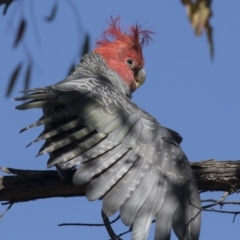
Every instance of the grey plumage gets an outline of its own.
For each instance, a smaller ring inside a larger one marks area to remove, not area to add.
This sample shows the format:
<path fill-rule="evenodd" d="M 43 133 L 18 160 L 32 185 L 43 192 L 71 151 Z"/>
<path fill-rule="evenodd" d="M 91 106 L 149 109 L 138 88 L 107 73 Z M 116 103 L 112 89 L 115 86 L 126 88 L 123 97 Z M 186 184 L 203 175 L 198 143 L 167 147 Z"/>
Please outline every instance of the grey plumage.
<path fill-rule="evenodd" d="M 44 125 L 44 129 L 37 139 L 29 144 L 45 139 L 44 144 L 38 154 L 49 153 L 48 168 L 57 165 L 62 169 L 78 167 L 73 179 L 74 184 L 79 185 L 88 183 L 86 190 L 86 195 L 89 200 L 103 199 L 103 210 L 108 217 L 120 209 L 121 219 L 128 226 L 133 226 L 132 240 L 143 240 L 147 239 L 152 220 L 156 219 L 155 239 L 162 240 L 170 239 L 170 234 L 172 226 L 179 240 L 198 240 L 200 228 L 200 216 L 197 209 L 188 202 L 200 207 L 200 201 L 197 187 L 188 160 L 180 148 L 181 136 L 177 133 L 160 125 L 155 119 L 131 101 L 131 92 L 126 84 L 118 74 L 108 68 L 101 57 L 95 53 L 90 53 L 85 56 L 70 77 L 52 86 L 24 91 L 27 95 L 14 99 L 18 101 L 31 100 L 16 107 L 17 109 L 24 110 L 32 108 L 43 108 L 43 116 L 36 122 L 22 129 L 21 132 L 36 126 Z"/>

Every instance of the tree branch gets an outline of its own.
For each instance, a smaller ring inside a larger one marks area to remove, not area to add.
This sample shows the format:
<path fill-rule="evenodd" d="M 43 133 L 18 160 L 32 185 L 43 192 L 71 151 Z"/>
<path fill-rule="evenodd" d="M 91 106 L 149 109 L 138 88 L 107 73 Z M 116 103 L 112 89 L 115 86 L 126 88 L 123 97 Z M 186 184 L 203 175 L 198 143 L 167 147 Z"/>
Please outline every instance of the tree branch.
<path fill-rule="evenodd" d="M 201 191 L 228 191 L 229 193 L 236 192 L 240 191 L 240 160 L 234 161 L 216 161 L 212 160 L 203 161 L 199 162 L 191 162 L 191 166 L 199 189 Z"/>
<path fill-rule="evenodd" d="M 57 171 L 45 171 L 23 170 L 8 168 L 0 168 L 0 170 L 8 174 L 5 176 L 0 176 L 0 201 L 6 201 L 11 203 L 28 201 L 54 197 L 66 197 L 85 196 L 85 186 L 77 187 L 72 184 L 72 177 L 75 171 L 71 170 L 64 172 L 65 176 L 65 180 L 60 179 Z M 240 160 L 236 161 L 221 161 L 207 160 L 209 161 L 194 162 L 190 163 L 200 191 L 227 191 L 230 193 L 240 191 Z"/>

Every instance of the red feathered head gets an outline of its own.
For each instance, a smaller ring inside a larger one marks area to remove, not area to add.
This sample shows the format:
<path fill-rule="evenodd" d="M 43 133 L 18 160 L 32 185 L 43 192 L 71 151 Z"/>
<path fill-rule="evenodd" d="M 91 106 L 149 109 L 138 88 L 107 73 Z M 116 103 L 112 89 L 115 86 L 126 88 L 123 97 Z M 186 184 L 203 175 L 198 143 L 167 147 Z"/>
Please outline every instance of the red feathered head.
<path fill-rule="evenodd" d="M 127 33 L 121 30 L 120 23 L 120 18 L 119 17 L 115 18 L 111 18 L 109 23 L 109 27 L 103 34 L 103 38 L 100 40 L 96 40 L 96 47 L 94 51 L 98 53 L 102 56 L 109 68 L 117 72 L 122 78 L 129 86 L 134 91 L 141 83 L 136 82 L 137 79 L 136 76 L 140 69 L 142 69 L 144 64 L 144 60 L 142 52 L 142 48 L 144 44 L 148 44 L 151 39 L 151 35 L 154 32 L 147 30 L 143 30 L 141 24 L 132 25 Z"/>

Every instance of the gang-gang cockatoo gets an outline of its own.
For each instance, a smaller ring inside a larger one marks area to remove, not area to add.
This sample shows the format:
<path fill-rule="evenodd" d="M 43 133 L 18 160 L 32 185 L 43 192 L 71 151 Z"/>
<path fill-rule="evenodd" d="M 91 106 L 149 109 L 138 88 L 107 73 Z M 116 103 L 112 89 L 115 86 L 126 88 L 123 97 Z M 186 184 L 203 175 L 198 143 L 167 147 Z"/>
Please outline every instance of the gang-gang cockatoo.
<path fill-rule="evenodd" d="M 29 100 L 15 108 L 22 110 L 34 108 L 43 108 L 43 115 L 39 120 L 23 129 L 22 131 L 37 126 L 44 125 L 44 130 L 34 142 L 45 139 L 45 142 L 40 150 L 39 155 L 46 153 L 50 155 L 47 165 L 49 167 L 56 166 L 61 169 L 77 168 L 73 178 L 73 184 L 78 185 L 87 184 L 86 191 L 86 197 L 90 200 L 103 199 L 103 211 L 108 217 L 120 210 L 121 219 L 124 224 L 132 227 L 132 240 L 143 240 L 147 239 L 152 220 L 156 219 L 155 226 L 155 240 L 169 240 L 172 227 L 179 240 L 195 240 L 199 239 L 201 217 L 199 213 L 200 201 L 199 193 L 187 158 L 180 147 L 182 138 L 178 133 L 160 125 L 154 118 L 131 101 L 131 95 L 145 81 L 144 61 L 142 53 L 142 46 L 149 41 L 152 32 L 141 29 L 140 25 L 131 26 L 128 32 L 121 31 L 119 18 L 112 18 L 102 40 L 97 40 L 95 49 L 83 57 L 71 75 L 62 81 L 50 86 L 24 91 L 25 96 L 16 98 L 16 100 Z"/>

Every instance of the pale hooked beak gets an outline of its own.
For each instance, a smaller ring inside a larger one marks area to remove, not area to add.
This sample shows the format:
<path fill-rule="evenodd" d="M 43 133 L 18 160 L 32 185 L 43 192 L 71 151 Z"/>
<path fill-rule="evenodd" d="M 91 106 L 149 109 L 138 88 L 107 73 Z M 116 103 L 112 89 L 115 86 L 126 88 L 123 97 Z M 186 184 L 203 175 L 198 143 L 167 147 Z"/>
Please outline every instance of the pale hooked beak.
<path fill-rule="evenodd" d="M 142 68 L 139 70 L 134 72 L 134 75 L 136 88 L 140 87 L 144 82 L 146 78 L 146 73 L 144 69 Z"/>

